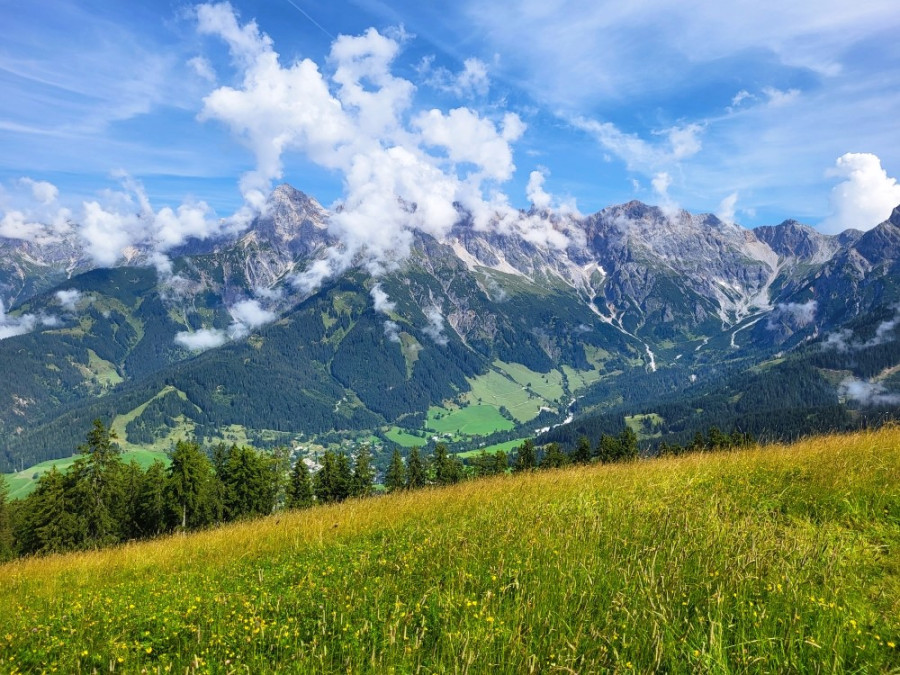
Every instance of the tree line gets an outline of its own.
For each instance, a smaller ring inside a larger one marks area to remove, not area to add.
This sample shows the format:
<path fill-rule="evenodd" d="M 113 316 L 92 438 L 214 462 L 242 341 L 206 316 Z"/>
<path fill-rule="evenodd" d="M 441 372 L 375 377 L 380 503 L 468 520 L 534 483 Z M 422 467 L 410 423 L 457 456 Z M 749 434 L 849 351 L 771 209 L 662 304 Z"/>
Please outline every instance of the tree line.
<path fill-rule="evenodd" d="M 195 440 L 179 440 L 171 451 L 169 466 L 157 461 L 144 470 L 136 462 L 124 463 L 114 432 L 96 419 L 83 444 L 78 447 L 80 456 L 65 473 L 54 468 L 40 477 L 36 489 L 25 499 L 8 503 L 5 483 L 0 482 L 0 560 L 18 556 L 90 549 L 177 532 L 191 531 L 241 519 L 264 516 L 280 509 L 297 509 L 373 495 L 376 491 L 376 472 L 368 446 L 362 445 L 352 458 L 342 452 L 324 451 L 314 473 L 302 457 L 292 462 L 286 447 L 264 452 L 245 446 L 219 444 L 206 453 Z M 618 435 L 602 434 L 595 445 L 582 436 L 570 454 L 555 442 L 539 448 L 530 438 L 509 454 L 501 450 L 491 453 L 484 451 L 465 462 L 439 442 L 429 456 L 413 446 L 406 457 L 396 448 L 383 477 L 383 490 L 390 492 L 453 484 L 469 479 L 507 473 L 559 468 L 572 464 L 625 462 L 639 458 L 638 438 L 628 426 Z M 689 447 L 667 446 L 663 454 L 727 449 L 749 445 L 754 439 L 742 433 L 725 434 L 713 427 L 705 437 L 700 433 Z"/>

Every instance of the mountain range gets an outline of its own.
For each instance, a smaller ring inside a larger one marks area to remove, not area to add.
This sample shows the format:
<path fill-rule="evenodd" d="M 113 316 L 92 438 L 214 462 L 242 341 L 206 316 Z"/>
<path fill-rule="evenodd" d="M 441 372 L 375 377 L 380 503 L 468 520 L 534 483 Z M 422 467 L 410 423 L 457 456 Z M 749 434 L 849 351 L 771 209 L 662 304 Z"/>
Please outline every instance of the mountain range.
<path fill-rule="evenodd" d="M 162 256 L 150 246 L 124 249 L 117 267 L 98 268 L 74 232 L 37 243 L 0 238 L 0 427 L 0 471 L 68 455 L 94 417 L 110 419 L 126 447 L 164 447 L 180 435 L 266 445 L 285 443 L 304 450 L 365 441 L 385 447 L 449 440 L 460 450 L 536 435 L 570 444 L 578 436 L 634 426 L 648 452 L 662 440 L 683 441 L 704 426 L 737 427 L 761 435 L 781 436 L 858 425 L 894 413 L 900 403 L 900 313 L 900 208 L 875 228 L 830 236 L 792 220 L 750 230 L 710 215 L 664 209 L 633 201 L 585 217 L 533 209 L 486 226 L 460 210 L 456 225 L 438 238 L 417 228 L 406 231 L 400 249 L 375 256 L 348 246 L 325 207 L 287 184 L 274 189 L 262 214 L 240 235 L 227 239 L 192 241 Z"/>

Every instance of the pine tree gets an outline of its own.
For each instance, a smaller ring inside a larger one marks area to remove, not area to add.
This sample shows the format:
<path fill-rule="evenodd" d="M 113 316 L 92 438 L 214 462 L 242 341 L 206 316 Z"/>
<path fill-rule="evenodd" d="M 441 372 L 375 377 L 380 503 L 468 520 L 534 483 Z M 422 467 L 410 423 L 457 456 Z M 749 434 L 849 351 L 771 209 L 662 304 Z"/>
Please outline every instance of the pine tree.
<path fill-rule="evenodd" d="M 406 488 L 406 468 L 403 462 L 400 450 L 395 448 L 392 454 L 391 462 L 385 475 L 385 488 L 390 492 L 394 492 Z"/>
<path fill-rule="evenodd" d="M 373 491 L 375 471 L 371 463 L 371 453 L 368 445 L 363 444 L 359 449 L 355 459 L 351 484 L 351 495 L 355 497 L 369 496 Z"/>
<path fill-rule="evenodd" d="M 590 442 L 586 436 L 582 436 L 578 439 L 575 451 L 572 456 L 573 463 L 581 464 L 586 464 L 590 462 L 592 453 Z"/>
<path fill-rule="evenodd" d="M 407 488 L 414 489 L 424 487 L 426 483 L 426 472 L 425 467 L 422 461 L 418 447 L 413 447 L 410 451 L 407 464 Z"/>
<path fill-rule="evenodd" d="M 545 448 L 544 456 L 541 462 L 541 468 L 561 468 L 569 464 L 569 459 L 567 455 L 563 453 L 560 447 L 557 443 L 550 443 Z"/>
<path fill-rule="evenodd" d="M 314 502 L 314 497 L 309 472 L 303 458 L 298 458 L 292 470 L 287 490 L 286 504 L 288 509 L 297 509 L 306 508 L 312 506 Z"/>
<path fill-rule="evenodd" d="M 518 454 L 515 467 L 515 471 L 529 471 L 537 468 L 537 456 L 533 441 L 527 438 L 518 449 Z"/>

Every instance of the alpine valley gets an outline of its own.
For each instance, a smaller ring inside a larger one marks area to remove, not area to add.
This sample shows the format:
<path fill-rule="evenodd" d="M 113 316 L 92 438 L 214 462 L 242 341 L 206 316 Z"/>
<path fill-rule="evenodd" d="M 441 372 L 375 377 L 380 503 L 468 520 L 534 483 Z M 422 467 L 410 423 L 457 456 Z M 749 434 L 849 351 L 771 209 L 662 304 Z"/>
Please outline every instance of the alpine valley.
<path fill-rule="evenodd" d="M 125 449 L 165 449 L 180 437 L 291 446 L 305 452 L 337 444 L 372 443 L 382 463 L 394 444 L 425 446 L 441 438 L 459 453 L 535 436 L 572 446 L 581 434 L 617 433 L 627 424 L 637 432 L 645 453 L 664 441 L 683 443 L 710 426 L 746 431 L 764 439 L 855 427 L 893 416 L 900 406 L 900 208 L 874 229 L 829 236 L 794 221 L 749 230 L 707 214 L 671 212 L 637 202 L 611 207 L 584 218 L 532 209 L 506 225 L 482 230 L 462 211 L 450 235 L 441 240 L 411 230 L 407 249 L 386 262 L 358 256 L 317 285 L 305 282 L 341 245 L 321 204 L 286 184 L 272 192 L 263 214 L 232 240 L 192 241 L 162 259 L 150 249 L 126 248 L 117 267 L 97 269 L 74 234 L 36 243 L 0 238 L 0 471 L 7 472 L 68 455 L 95 417 L 111 422 Z"/>

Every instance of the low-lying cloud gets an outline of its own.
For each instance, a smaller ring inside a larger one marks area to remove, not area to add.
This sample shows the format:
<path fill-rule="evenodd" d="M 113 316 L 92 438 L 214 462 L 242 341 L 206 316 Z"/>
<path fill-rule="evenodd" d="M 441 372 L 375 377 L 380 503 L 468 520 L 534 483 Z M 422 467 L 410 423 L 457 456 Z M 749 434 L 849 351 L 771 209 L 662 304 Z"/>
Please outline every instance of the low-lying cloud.
<path fill-rule="evenodd" d="M 275 320 L 277 316 L 275 312 L 263 308 L 258 300 L 252 299 L 238 302 L 231 307 L 229 311 L 235 322 L 243 325 L 250 329 L 258 328 Z"/>
<path fill-rule="evenodd" d="M 399 335 L 400 331 L 400 327 L 397 322 L 390 320 L 386 320 L 384 323 L 384 331 L 385 335 L 389 341 L 398 343 L 401 341 Z"/>
<path fill-rule="evenodd" d="M 824 349 L 831 349 L 841 352 L 855 351 L 880 345 L 895 340 L 895 330 L 900 322 L 900 313 L 892 319 L 883 321 L 877 326 L 873 337 L 866 340 L 858 339 L 850 329 L 840 329 L 829 334 L 823 343 Z"/>
<path fill-rule="evenodd" d="M 803 303 L 778 303 L 768 318 L 767 327 L 770 331 L 776 329 L 780 323 L 785 323 L 795 329 L 802 328 L 812 324 L 815 320 L 817 308 L 817 301 L 813 299 Z"/>
<path fill-rule="evenodd" d="M 98 199 L 82 201 L 79 211 L 74 212 L 58 203 L 58 188 L 47 182 L 23 178 L 18 181 L 19 187 L 25 188 L 31 203 L 24 207 L 6 210 L 0 220 L 0 236 L 45 245 L 67 241 L 74 246 L 78 244 L 96 265 L 114 266 L 136 246 L 150 257 L 160 256 L 192 239 L 203 240 L 231 235 L 239 231 L 233 222 L 217 218 L 211 208 L 203 201 L 188 201 L 174 208 L 167 206 L 155 211 L 140 182 L 119 171 L 120 189 L 104 191 Z"/>
<path fill-rule="evenodd" d="M 448 343 L 447 337 L 444 333 L 444 318 L 440 310 L 436 305 L 424 311 L 429 324 L 422 331 L 427 335 L 437 344 L 443 346 Z"/>
<path fill-rule="evenodd" d="M 210 329 L 202 328 L 195 331 L 183 331 L 176 334 L 175 338 L 175 342 L 186 349 L 197 352 L 220 347 L 228 341 L 228 337 L 224 330 L 216 329 Z"/>
<path fill-rule="evenodd" d="M 370 292 L 373 302 L 374 310 L 380 313 L 387 314 L 393 312 L 396 308 L 396 304 L 390 300 L 388 295 L 377 282 L 372 288 Z"/>
<path fill-rule="evenodd" d="M 75 312 L 77 309 L 77 305 L 82 297 L 82 293 L 77 289 L 64 289 L 56 292 L 55 296 L 59 302 L 63 310 L 70 312 Z"/>
<path fill-rule="evenodd" d="M 0 340 L 23 335 L 32 332 L 40 325 L 48 327 L 54 327 L 60 325 L 59 319 L 55 316 L 42 314 L 38 315 L 28 313 L 17 316 L 9 316 L 6 311 L 4 302 L 0 298 Z"/>
<path fill-rule="evenodd" d="M 840 396 L 853 400 L 864 406 L 887 406 L 900 405 L 900 394 L 890 393 L 881 382 L 872 382 L 855 378 L 846 378 L 840 383 L 838 391 Z"/>
<path fill-rule="evenodd" d="M 191 351 L 203 351 L 221 346 L 232 340 L 239 340 L 248 336 L 252 331 L 276 320 L 277 316 L 276 312 L 263 308 L 258 299 L 248 299 L 237 302 L 227 309 L 232 318 L 232 322 L 226 330 L 218 329 L 202 328 L 195 331 L 183 331 L 176 334 L 175 343 Z"/>

